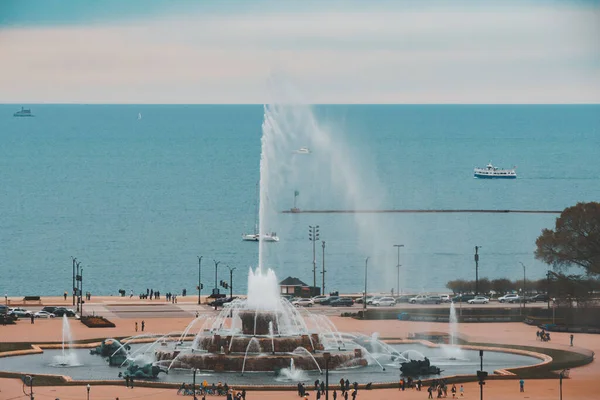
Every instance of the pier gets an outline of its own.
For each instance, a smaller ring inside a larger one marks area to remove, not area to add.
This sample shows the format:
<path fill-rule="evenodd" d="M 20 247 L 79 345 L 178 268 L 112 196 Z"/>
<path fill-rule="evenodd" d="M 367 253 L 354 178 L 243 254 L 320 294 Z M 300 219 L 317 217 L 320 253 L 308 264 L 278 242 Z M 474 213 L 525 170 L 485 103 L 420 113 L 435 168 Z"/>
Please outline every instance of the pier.
<path fill-rule="evenodd" d="M 372 210 L 303 210 L 296 208 L 282 211 L 285 214 L 342 214 L 365 213 L 510 213 L 533 214 L 560 214 L 562 210 L 529 210 L 507 209 L 394 209 Z"/>

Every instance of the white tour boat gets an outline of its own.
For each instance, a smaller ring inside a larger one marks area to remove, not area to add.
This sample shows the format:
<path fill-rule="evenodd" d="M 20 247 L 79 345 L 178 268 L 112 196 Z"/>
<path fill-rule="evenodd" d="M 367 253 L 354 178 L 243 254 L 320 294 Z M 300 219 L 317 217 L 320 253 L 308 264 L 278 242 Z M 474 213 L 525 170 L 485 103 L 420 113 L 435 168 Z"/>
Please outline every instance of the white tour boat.
<path fill-rule="evenodd" d="M 474 178 L 493 179 L 514 179 L 517 177 L 516 172 L 516 167 L 512 169 L 502 169 L 494 166 L 490 163 L 484 168 L 474 168 Z"/>
<path fill-rule="evenodd" d="M 242 241 L 250 241 L 257 242 L 261 240 L 265 242 L 278 242 L 279 239 L 275 232 L 267 233 L 263 234 L 261 239 L 260 236 L 258 226 L 258 200 L 257 201 L 254 208 L 256 208 L 255 213 L 255 218 L 254 233 L 249 233 L 251 234 L 246 233 L 242 234 Z M 259 190 L 259 182 L 257 182 L 256 188 L 257 194 L 256 198 L 258 198 Z"/>
<path fill-rule="evenodd" d="M 302 147 L 294 152 L 297 154 L 309 154 L 311 153 L 309 148 L 305 147 Z"/>

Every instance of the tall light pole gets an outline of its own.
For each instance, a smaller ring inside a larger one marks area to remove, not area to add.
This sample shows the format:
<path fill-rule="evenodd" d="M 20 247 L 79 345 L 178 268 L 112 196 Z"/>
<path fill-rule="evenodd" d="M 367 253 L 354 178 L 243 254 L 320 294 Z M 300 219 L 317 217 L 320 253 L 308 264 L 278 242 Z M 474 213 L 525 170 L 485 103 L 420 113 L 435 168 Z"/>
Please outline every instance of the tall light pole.
<path fill-rule="evenodd" d="M 523 305 L 523 309 L 525 309 L 526 299 L 526 267 L 521 261 L 520 263 L 523 268 L 523 300 L 522 298 Z"/>
<path fill-rule="evenodd" d="M 364 289 L 363 306 L 363 311 L 366 312 L 367 304 L 367 278 L 368 262 L 369 258 L 368 256 L 365 260 L 365 285 Z M 365 317 L 363 314 L 363 318 Z"/>
<path fill-rule="evenodd" d="M 76 311 L 80 313 L 81 293 L 81 281 L 80 268 L 81 262 L 76 262 L 76 275 L 75 277 L 76 281 L 76 285 L 75 290 L 77 298 L 77 306 Z"/>
<path fill-rule="evenodd" d="M 73 280 L 72 285 L 72 305 L 75 306 L 76 295 L 75 282 L 75 274 L 76 258 L 72 257 L 72 266 L 73 270 L 72 279 Z"/>
<path fill-rule="evenodd" d="M 81 268 L 80 277 L 80 291 L 79 296 L 80 310 L 80 314 L 82 318 L 83 316 L 83 306 L 84 302 L 82 298 L 82 283 L 83 267 Z"/>
<path fill-rule="evenodd" d="M 230 290 L 230 298 L 232 298 L 233 286 L 233 271 L 236 270 L 236 267 L 232 268 L 227 265 L 228 270 L 229 268 L 230 276 L 230 282 L 229 286 Z"/>
<path fill-rule="evenodd" d="M 203 256 L 197 256 L 198 260 L 198 305 L 202 304 L 201 303 L 201 292 L 202 288 L 201 277 L 201 263 Z"/>
<path fill-rule="evenodd" d="M 478 263 L 479 259 L 478 250 L 483 246 L 475 246 L 475 253 L 474 257 L 476 270 L 475 289 L 475 295 L 478 295 Z"/>
<path fill-rule="evenodd" d="M 315 226 L 309 226 L 309 240 L 312 241 L 313 253 L 313 288 L 316 288 L 316 243 L 319 239 L 319 226 L 317 225 Z"/>
<path fill-rule="evenodd" d="M 396 253 L 398 254 L 397 261 L 397 292 L 398 296 L 400 292 L 400 287 L 399 283 L 400 279 L 399 280 L 400 272 L 400 248 L 405 246 L 402 244 L 394 244 L 396 245 L 392 245 L 397 248 L 398 252 Z"/>
<path fill-rule="evenodd" d="M 213 260 L 215 264 L 215 287 L 214 294 L 218 293 L 218 289 L 217 282 L 218 278 L 217 277 L 218 271 L 217 273 L 218 266 L 220 262 L 220 261 Z"/>
<path fill-rule="evenodd" d="M 320 294 L 324 295 L 325 291 L 325 271 L 326 273 L 325 264 L 325 250 L 326 242 L 324 241 L 322 241 L 322 293 Z"/>

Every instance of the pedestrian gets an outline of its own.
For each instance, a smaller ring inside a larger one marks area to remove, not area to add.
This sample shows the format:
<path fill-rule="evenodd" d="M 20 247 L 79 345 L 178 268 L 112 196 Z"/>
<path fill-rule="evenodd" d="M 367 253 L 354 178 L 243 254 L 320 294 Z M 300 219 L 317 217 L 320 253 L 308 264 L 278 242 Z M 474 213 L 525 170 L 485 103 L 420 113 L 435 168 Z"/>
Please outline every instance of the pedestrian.
<path fill-rule="evenodd" d="M 195 316 L 197 319 L 199 317 L 199 313 L 200 312 L 196 311 Z"/>
<path fill-rule="evenodd" d="M 357 390 L 355 389 L 353 389 L 352 394 L 352 400 L 356 400 L 357 392 Z"/>
<path fill-rule="evenodd" d="M 427 390 L 428 392 L 428 399 L 432 399 L 433 397 L 432 392 L 433 394 L 433 386 L 430 385 Z"/>
<path fill-rule="evenodd" d="M 130 293 L 130 298 L 134 297 L 133 296 L 133 291 L 131 288 Z"/>
<path fill-rule="evenodd" d="M 302 384 L 299 382 L 297 385 L 297 392 L 300 398 L 301 396 L 302 398 Z"/>
<path fill-rule="evenodd" d="M 34 314 L 31 314 L 30 319 L 31 317 L 31 324 L 34 324 L 35 316 Z"/>
<path fill-rule="evenodd" d="M 460 393 L 460 397 L 463 397 L 464 395 L 464 389 L 463 385 L 460 385 L 460 390 L 459 388 Z"/>
<path fill-rule="evenodd" d="M 347 389 L 344 393 L 344 400 L 348 400 L 348 392 Z"/>
<path fill-rule="evenodd" d="M 318 393 L 320 386 L 320 382 L 318 378 L 316 381 L 315 379 L 314 385 L 315 391 L 317 391 Z"/>
<path fill-rule="evenodd" d="M 125 377 L 126 387 L 129 388 L 129 382 L 130 380 L 129 375 L 126 375 Z"/>
<path fill-rule="evenodd" d="M 422 385 L 422 381 L 420 378 L 417 382 L 417 390 L 420 391 L 421 391 Z"/>
<path fill-rule="evenodd" d="M 316 392 L 316 399 L 319 400 L 320 400 L 321 396 L 321 393 L 318 389 Z"/>
<path fill-rule="evenodd" d="M 572 333 L 570 336 L 570 344 L 571 348 L 573 346 L 573 342 L 574 336 Z"/>
<path fill-rule="evenodd" d="M 519 382 L 520 386 L 520 392 L 524 392 L 524 381 L 522 378 Z"/>
<path fill-rule="evenodd" d="M 144 332 L 145 326 L 145 322 L 146 321 L 142 320 L 141 325 L 141 331 Z"/>
<path fill-rule="evenodd" d="M 323 381 L 321 381 L 320 386 L 321 394 L 325 394 L 325 382 Z"/>
<path fill-rule="evenodd" d="M 337 398 L 337 392 L 334 388 L 333 395 L 333 400 L 336 400 Z"/>
<path fill-rule="evenodd" d="M 242 396 L 241 394 L 242 400 L 246 400 L 246 390 L 244 389 L 242 389 Z"/>
<path fill-rule="evenodd" d="M 135 325 L 135 332 L 138 332 L 138 323 L 136 320 Z"/>
<path fill-rule="evenodd" d="M 345 382 L 345 390 L 348 391 L 350 390 L 350 383 L 348 379 L 346 379 Z"/>
<path fill-rule="evenodd" d="M 342 393 L 343 394 L 345 390 L 345 385 L 344 380 L 342 377 L 340 380 L 340 389 Z"/>
<path fill-rule="evenodd" d="M 457 389 L 454 383 L 451 389 L 452 394 L 452 398 L 456 398 L 456 393 Z"/>
<path fill-rule="evenodd" d="M 64 297 L 65 302 L 67 298 L 67 291 L 65 291 L 63 295 Z"/>

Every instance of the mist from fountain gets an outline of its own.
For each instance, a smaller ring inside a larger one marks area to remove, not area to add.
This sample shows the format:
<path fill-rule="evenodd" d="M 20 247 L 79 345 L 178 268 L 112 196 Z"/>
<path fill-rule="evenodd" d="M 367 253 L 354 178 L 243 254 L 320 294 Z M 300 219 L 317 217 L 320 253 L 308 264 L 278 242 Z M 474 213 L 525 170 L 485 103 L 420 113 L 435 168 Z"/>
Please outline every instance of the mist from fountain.
<path fill-rule="evenodd" d="M 308 377 L 304 370 L 296 367 L 292 357 L 290 360 L 290 368 L 284 368 L 280 370 L 278 378 L 275 380 L 282 381 L 287 381 L 300 382 L 307 381 Z"/>
<path fill-rule="evenodd" d="M 62 351 L 61 355 L 53 356 L 53 366 L 69 367 L 81 365 L 78 360 L 76 353 L 73 348 L 73 340 L 71 331 L 69 321 L 65 313 L 62 319 Z"/>
<path fill-rule="evenodd" d="M 464 353 L 461 348 L 457 344 L 458 320 L 454 302 L 450 303 L 449 320 L 449 345 L 443 346 L 444 353 L 446 357 L 451 360 L 461 359 L 465 359 Z"/>

